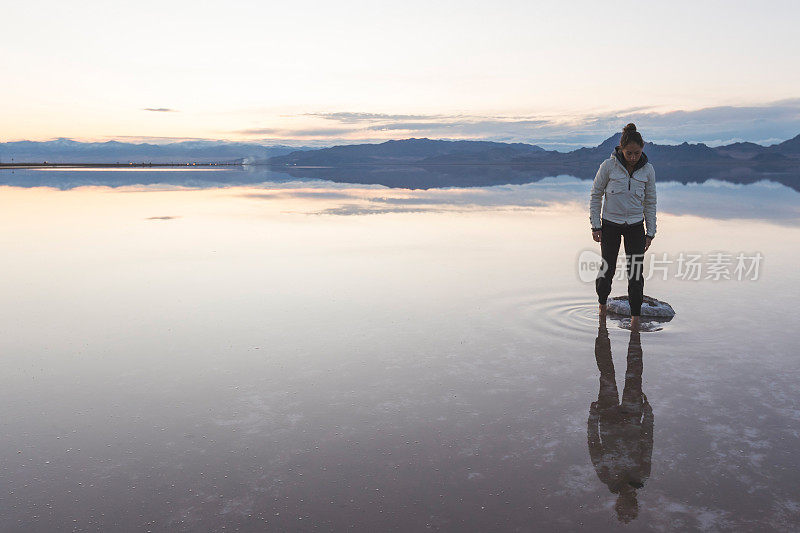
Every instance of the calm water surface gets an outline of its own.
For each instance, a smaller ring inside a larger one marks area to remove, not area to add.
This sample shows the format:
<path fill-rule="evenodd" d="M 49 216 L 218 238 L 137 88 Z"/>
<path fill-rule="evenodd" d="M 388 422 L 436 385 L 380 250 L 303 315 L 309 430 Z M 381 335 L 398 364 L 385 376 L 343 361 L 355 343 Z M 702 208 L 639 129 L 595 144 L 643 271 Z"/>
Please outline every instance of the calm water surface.
<path fill-rule="evenodd" d="M 73 189 L 0 187 L 0 350 L 0 531 L 219 531 L 423 531 L 637 530 L 790 531 L 799 528 L 800 406 L 796 321 L 800 194 L 781 185 L 659 184 L 659 231 L 647 258 L 693 253 L 763 254 L 757 280 L 680 279 L 673 263 L 665 280 L 658 275 L 645 282 L 645 293 L 671 303 L 678 315 L 655 331 L 632 334 L 620 320 L 599 321 L 593 285 L 578 278 L 578 253 L 599 248 L 590 238 L 587 208 L 589 182 L 563 176 L 531 184 L 465 189 L 412 190 L 316 181 L 278 180 L 257 185 L 195 189 L 168 185 Z M 625 294 L 624 282 L 615 280 L 612 295 Z"/>

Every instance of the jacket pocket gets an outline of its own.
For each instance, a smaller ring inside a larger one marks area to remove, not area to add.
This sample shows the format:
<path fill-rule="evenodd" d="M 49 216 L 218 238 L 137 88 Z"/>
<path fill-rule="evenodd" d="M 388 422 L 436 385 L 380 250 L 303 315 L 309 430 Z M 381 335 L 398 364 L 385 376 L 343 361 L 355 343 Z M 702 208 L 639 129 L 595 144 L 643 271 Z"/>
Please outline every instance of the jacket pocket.
<path fill-rule="evenodd" d="M 648 180 L 648 175 L 636 174 L 631 178 L 631 190 L 636 197 L 640 199 L 644 197 L 645 188 Z"/>
<path fill-rule="evenodd" d="M 627 191 L 628 185 L 628 181 L 627 176 L 622 176 L 617 173 L 612 173 L 608 182 L 606 190 L 608 194 L 616 194 L 621 193 Z"/>

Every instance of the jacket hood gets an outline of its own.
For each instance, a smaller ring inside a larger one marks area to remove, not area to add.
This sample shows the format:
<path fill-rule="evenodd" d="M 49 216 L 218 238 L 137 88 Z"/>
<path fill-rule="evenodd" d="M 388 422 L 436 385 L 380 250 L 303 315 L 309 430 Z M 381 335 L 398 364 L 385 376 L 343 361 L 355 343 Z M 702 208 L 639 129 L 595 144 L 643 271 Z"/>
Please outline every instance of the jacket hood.
<path fill-rule="evenodd" d="M 611 156 L 614 157 L 625 167 L 626 165 L 626 161 L 623 154 L 619 150 L 620 146 L 616 146 Z M 644 166 L 648 163 L 648 157 L 643 151 L 641 156 L 635 165 L 633 172 Z"/>

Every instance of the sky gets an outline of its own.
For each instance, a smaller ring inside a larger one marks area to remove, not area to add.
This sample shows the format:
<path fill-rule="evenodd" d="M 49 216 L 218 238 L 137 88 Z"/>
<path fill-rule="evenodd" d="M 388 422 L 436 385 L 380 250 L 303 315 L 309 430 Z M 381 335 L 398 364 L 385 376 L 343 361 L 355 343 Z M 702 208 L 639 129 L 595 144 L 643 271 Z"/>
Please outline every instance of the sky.
<path fill-rule="evenodd" d="M 166 1 L 67 2 L 44 0 L 15 1 L 3 4 L 4 31 L 0 33 L 0 66 L 5 78 L 0 87 L 0 141 L 53 139 L 155 141 L 196 139 L 323 144 L 418 137 L 481 139 L 536 143 L 544 147 L 597 144 L 633 119 L 647 141 L 724 143 L 741 140 L 772 144 L 800 134 L 800 42 L 795 27 L 800 17 L 800 2 L 679 1 L 644 3 L 494 1 L 385 2 L 341 0 L 337 2 Z"/>

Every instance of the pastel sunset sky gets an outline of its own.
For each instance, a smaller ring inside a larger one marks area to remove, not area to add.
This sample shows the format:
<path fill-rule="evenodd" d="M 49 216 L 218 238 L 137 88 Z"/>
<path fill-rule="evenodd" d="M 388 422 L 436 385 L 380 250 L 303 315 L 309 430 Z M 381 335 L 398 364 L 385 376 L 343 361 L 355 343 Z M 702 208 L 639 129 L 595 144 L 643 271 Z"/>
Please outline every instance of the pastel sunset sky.
<path fill-rule="evenodd" d="M 582 145 L 598 143 L 632 119 L 649 141 L 722 143 L 741 139 L 769 144 L 800 134 L 800 40 L 797 36 L 800 2 L 676 1 L 652 3 L 469 1 L 209 2 L 191 0 L 118 2 L 29 0 L 4 3 L 0 63 L 5 78 L 0 88 L 0 141 L 39 140 L 66 137 L 84 141 L 211 139 L 268 142 L 290 141 L 311 144 L 414 137 L 481 139 Z"/>

